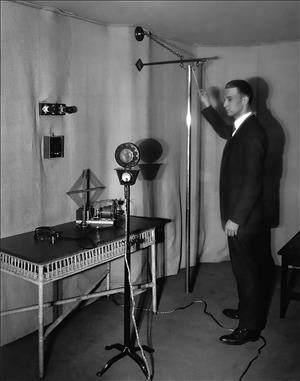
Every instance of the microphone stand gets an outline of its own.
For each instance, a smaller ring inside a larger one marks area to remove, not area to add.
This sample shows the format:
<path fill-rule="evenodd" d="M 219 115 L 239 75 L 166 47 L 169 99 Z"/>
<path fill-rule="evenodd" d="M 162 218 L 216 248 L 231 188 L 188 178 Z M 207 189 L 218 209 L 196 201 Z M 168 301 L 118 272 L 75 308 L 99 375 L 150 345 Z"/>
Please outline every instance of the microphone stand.
<path fill-rule="evenodd" d="M 131 255 L 130 234 L 130 186 L 135 183 L 139 170 L 130 169 L 130 170 L 117 169 L 120 182 L 124 185 L 124 193 L 126 204 L 125 227 L 125 237 L 126 247 L 124 261 L 124 344 L 117 343 L 105 347 L 106 350 L 116 349 L 121 352 L 109 360 L 101 370 L 97 372 L 97 376 L 101 376 L 116 362 L 126 356 L 128 356 L 138 364 L 146 377 L 148 381 L 152 379 L 152 375 L 148 371 L 146 364 L 143 358 L 139 356 L 136 352 L 141 349 L 139 346 L 135 346 L 133 341 L 130 340 L 131 329 L 130 310 L 131 306 L 129 277 L 130 273 L 130 259 Z M 128 174 L 128 173 L 132 174 L 131 179 L 127 183 L 122 180 L 122 174 Z M 142 345 L 142 349 L 153 354 L 153 349 L 145 345 Z"/>

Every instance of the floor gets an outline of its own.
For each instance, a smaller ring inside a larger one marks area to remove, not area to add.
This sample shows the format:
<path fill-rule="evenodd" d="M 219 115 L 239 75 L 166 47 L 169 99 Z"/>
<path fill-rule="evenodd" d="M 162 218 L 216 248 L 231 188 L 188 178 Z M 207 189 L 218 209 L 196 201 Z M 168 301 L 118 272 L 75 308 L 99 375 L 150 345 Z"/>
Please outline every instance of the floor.
<path fill-rule="evenodd" d="M 262 334 L 266 342 L 265 347 L 263 339 L 240 346 L 228 346 L 218 341 L 218 337 L 229 332 L 227 328 L 235 328 L 236 322 L 222 315 L 222 308 L 235 307 L 236 295 L 230 262 L 205 263 L 193 269 L 192 278 L 194 285 L 193 291 L 187 294 L 185 290 L 185 272 L 181 271 L 178 275 L 165 278 L 160 280 L 159 314 L 154 315 L 144 309 L 151 307 L 151 293 L 146 292 L 136 296 L 136 319 L 139 330 L 140 343 L 154 349 L 154 354 L 145 353 L 148 368 L 152 370 L 153 380 L 158 381 L 277 381 L 293 381 L 300 380 L 300 301 L 290 301 L 285 319 L 279 319 L 279 283 L 280 279 L 278 275 L 267 326 Z M 124 322 L 123 295 L 119 294 L 112 298 L 102 298 L 84 308 L 77 310 L 51 337 L 51 341 L 47 343 L 47 364 L 45 381 L 97 381 L 147 380 L 137 362 L 128 356 L 116 362 L 100 377 L 96 375 L 112 357 L 119 353 L 116 349 L 105 350 L 105 346 L 115 343 L 124 343 Z M 33 333 L 1 348 L 1 358 L 0 377 L 1 381 L 25 381 L 38 380 L 37 334 Z"/>

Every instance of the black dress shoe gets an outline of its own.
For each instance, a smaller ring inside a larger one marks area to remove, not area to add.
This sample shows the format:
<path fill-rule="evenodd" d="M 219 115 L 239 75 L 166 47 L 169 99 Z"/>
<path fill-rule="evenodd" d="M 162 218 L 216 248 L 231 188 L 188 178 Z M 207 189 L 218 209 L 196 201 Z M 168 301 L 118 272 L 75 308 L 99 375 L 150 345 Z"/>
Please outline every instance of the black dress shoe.
<path fill-rule="evenodd" d="M 225 309 L 222 311 L 224 315 L 232 319 L 239 319 L 240 315 L 239 317 L 239 311 L 236 309 Z"/>
<path fill-rule="evenodd" d="M 249 330 L 245 328 L 241 328 L 237 327 L 231 334 L 222 336 L 218 339 L 221 341 L 226 344 L 233 345 L 241 345 L 250 341 L 256 341 L 259 339 L 260 335 L 260 331 L 254 330 Z"/>

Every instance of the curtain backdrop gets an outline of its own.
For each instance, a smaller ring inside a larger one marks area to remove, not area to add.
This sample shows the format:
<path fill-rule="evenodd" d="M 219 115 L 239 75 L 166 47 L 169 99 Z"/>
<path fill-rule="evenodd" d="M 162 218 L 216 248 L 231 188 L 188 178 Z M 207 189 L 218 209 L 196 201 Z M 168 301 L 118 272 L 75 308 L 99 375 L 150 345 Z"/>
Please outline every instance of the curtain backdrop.
<path fill-rule="evenodd" d="M 123 198 L 123 189 L 120 185 L 115 172 L 114 151 L 119 144 L 129 141 L 143 145 L 146 141 L 158 144 L 162 151 L 156 155 L 152 151 L 143 157 L 142 164 L 159 164 L 159 169 L 154 179 L 150 180 L 141 173 L 136 184 L 131 191 L 131 212 L 135 215 L 164 217 L 172 220 L 166 227 L 165 245 L 160 244 L 158 250 L 158 275 L 172 275 L 185 266 L 186 131 L 185 123 L 187 90 L 186 71 L 178 65 L 146 66 L 140 73 L 134 66 L 139 57 L 145 62 L 170 59 L 170 53 L 147 38 L 142 42 L 135 41 L 133 28 L 102 26 L 14 3 L 1 1 L 1 103 L 1 236 L 4 237 L 32 230 L 41 224 L 50 226 L 74 220 L 77 206 L 67 194 L 84 169 L 89 168 L 106 188 L 100 198 Z M 274 151 L 284 146 L 280 190 L 280 202 L 275 198 L 281 217 L 274 231 L 274 254 L 299 228 L 299 41 L 255 47 L 235 47 L 219 48 L 180 46 L 184 52 L 189 51 L 199 57 L 216 56 L 220 58 L 205 65 L 203 79 L 198 72 L 198 81 L 214 90 L 217 108 L 221 89 L 228 80 L 238 77 L 252 79 L 257 89 L 263 90 L 255 102 L 265 122 L 273 118 Z M 224 143 L 202 119 L 195 88 L 193 83 L 191 221 L 191 265 L 200 261 L 215 262 L 228 259 L 227 243 L 219 220 L 218 181 L 221 155 Z M 7 274 L 1 274 L 1 311 L 37 303 L 37 287 Z M 37 329 L 37 314 L 33 311 L 1 318 L 1 345 Z M 63 281 L 63 297 L 71 296 L 92 287 L 104 269 L 98 268 Z M 65 136 L 65 154 L 63 159 L 44 159 L 42 153 L 42 138 L 52 133 Z M 38 116 L 38 102 L 59 102 L 77 106 L 77 113 L 58 117 Z M 132 268 L 134 281 L 139 278 L 145 267 L 145 253 L 134 254 Z M 118 259 L 112 265 L 112 284 L 117 287 L 123 284 L 123 261 Z M 46 288 L 46 300 L 52 300 L 52 285 Z M 48 311 L 46 322 L 51 322 L 52 314 Z"/>
<path fill-rule="evenodd" d="M 117 165 L 114 158 L 115 149 L 119 144 L 129 141 L 136 143 L 151 139 L 158 143 L 162 150 L 161 155 L 154 158 L 160 166 L 156 177 L 152 181 L 144 179 L 142 173 L 131 191 L 131 213 L 135 215 L 165 217 L 173 220 L 167 225 L 165 244 L 158 247 L 158 273 L 169 275 L 176 274 L 182 264 L 182 220 L 185 179 L 184 170 L 186 89 L 186 73 L 182 68 L 174 66 L 153 69 L 146 67 L 140 73 L 134 65 L 139 57 L 145 62 L 159 58 L 170 58 L 161 46 L 153 46 L 148 38 L 142 43 L 134 39 L 134 28 L 102 26 L 22 5 L 3 1 L 1 5 L 2 28 L 1 83 L 2 98 L 1 129 L 1 236 L 4 237 L 32 230 L 38 226 L 49 226 L 74 220 L 77 206 L 67 194 L 84 169 L 89 168 L 106 188 L 100 198 L 125 198 L 114 169 Z M 1 311 L 37 303 L 37 287 L 8 274 L 1 274 Z M 1 319 L 1 344 L 7 343 L 37 328 L 37 315 L 34 311 L 6 316 Z M 63 297 L 73 296 L 92 287 L 105 269 L 97 268 L 63 281 Z M 64 135 L 65 141 L 64 159 L 44 159 L 42 153 L 42 142 L 44 135 Z M 78 112 L 59 117 L 40 116 L 38 110 L 38 102 L 57 102 L 77 106 Z M 123 260 L 117 260 L 112 265 L 112 286 L 121 286 L 123 282 Z M 133 255 L 133 280 L 137 279 L 145 266 L 145 253 Z M 48 285 L 45 292 L 46 300 L 52 300 L 52 285 Z M 46 323 L 52 319 L 51 311 L 47 309 Z"/>

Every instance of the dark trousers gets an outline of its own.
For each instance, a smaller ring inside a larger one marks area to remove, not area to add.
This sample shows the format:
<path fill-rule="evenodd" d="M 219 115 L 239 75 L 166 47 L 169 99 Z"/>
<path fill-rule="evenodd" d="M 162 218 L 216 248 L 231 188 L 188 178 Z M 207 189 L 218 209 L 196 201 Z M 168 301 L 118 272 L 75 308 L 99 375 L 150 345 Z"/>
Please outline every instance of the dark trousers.
<path fill-rule="evenodd" d="M 266 324 L 267 315 L 270 302 L 273 285 L 275 268 L 270 247 L 270 231 L 265 231 L 258 234 L 247 234 L 239 231 L 235 237 L 228 237 L 229 252 L 234 276 L 236 280 L 239 300 L 238 308 L 240 315 L 239 327 L 254 330 L 263 330 Z"/>

